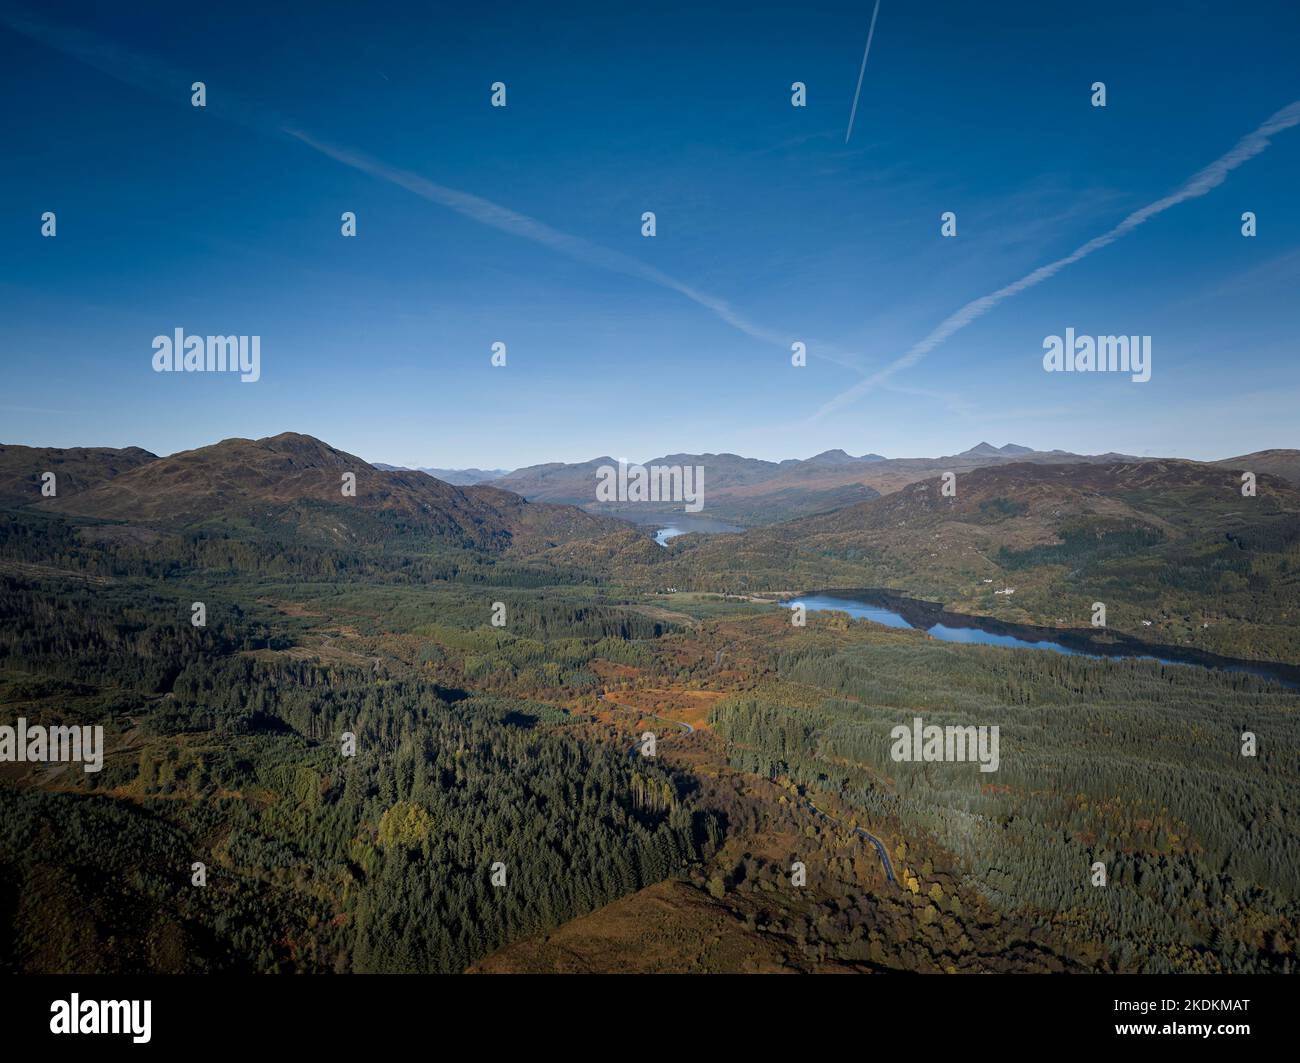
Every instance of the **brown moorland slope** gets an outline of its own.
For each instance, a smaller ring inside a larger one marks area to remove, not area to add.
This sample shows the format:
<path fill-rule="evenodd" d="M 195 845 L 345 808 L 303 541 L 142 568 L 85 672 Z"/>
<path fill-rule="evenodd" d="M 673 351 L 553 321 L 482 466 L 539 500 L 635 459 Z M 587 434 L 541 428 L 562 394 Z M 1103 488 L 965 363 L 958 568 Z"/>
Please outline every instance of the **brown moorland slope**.
<path fill-rule="evenodd" d="M 298 531 L 340 541 L 356 541 L 394 532 L 427 534 L 450 545 L 496 551 L 511 547 L 537 549 L 623 530 L 625 525 L 572 507 L 529 503 L 514 494 L 491 487 L 455 487 L 419 472 L 385 471 L 308 435 L 284 433 L 256 440 L 237 438 L 147 462 L 89 490 L 41 502 L 41 508 L 64 514 L 148 524 L 195 525 L 216 521 L 290 526 Z M 347 473 L 355 477 L 355 496 L 343 493 Z"/>
<path fill-rule="evenodd" d="M 57 448 L 14 445 L 0 445 L 0 506 L 18 507 L 38 503 L 42 498 L 43 473 L 50 472 L 55 476 L 56 497 L 69 498 L 94 488 L 122 474 L 157 459 L 156 455 L 137 447 L 122 448 L 92 447 Z"/>
<path fill-rule="evenodd" d="M 1265 473 L 1283 478 L 1295 484 L 1300 484 L 1300 450 L 1290 449 L 1268 449 L 1243 455 L 1219 460 L 1212 463 L 1217 466 L 1235 470 Z"/>

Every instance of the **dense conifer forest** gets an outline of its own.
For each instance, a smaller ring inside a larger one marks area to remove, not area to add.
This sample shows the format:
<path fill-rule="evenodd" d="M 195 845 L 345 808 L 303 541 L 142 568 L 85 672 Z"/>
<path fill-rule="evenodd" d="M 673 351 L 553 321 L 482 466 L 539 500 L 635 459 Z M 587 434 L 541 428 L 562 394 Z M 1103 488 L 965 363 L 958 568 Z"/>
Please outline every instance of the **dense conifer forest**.
<path fill-rule="evenodd" d="M 625 584 L 611 572 L 609 555 L 567 547 L 511 557 L 437 543 L 407 530 L 346 543 L 293 543 L 277 531 L 222 522 L 154 528 L 12 510 L 0 515 L 0 699 L 7 722 L 99 724 L 106 729 L 104 769 L 8 763 L 0 770 L 0 953 L 7 971 L 459 971 L 479 963 L 518 964 L 559 928 L 640 894 L 715 907 L 751 955 L 766 948 L 794 969 L 1208 971 L 1293 971 L 1300 923 L 1299 695 L 1271 680 L 1199 668 L 951 644 L 826 613 L 797 628 L 773 605 L 705 590 L 649 593 L 635 564 Z M 900 763 L 890 757 L 891 728 L 920 716 L 926 723 L 999 726 L 1000 770 L 986 775 L 971 764 Z M 1009 571 L 1045 562 L 1131 564 L 1152 541 L 1121 535 L 1001 555 Z M 1226 545 L 1246 579 L 1249 550 L 1291 550 L 1278 537 Z M 892 883 L 854 826 L 884 840 L 898 878 Z M 640 755 L 644 731 L 658 735 L 658 755 Z M 795 861 L 809 869 L 807 886 L 791 885 Z M 1242 756 L 1243 733 L 1257 736 L 1258 754 Z M 638 956 L 623 952 L 609 962 L 635 969 Z"/>

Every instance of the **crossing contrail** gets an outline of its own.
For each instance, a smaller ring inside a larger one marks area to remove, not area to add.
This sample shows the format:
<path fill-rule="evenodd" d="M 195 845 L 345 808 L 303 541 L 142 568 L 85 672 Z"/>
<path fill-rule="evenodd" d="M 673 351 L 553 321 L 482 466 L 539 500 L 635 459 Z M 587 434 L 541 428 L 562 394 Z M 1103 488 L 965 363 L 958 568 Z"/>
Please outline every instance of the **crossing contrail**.
<path fill-rule="evenodd" d="M 405 189 L 426 200 L 452 210 L 479 223 L 531 241 L 599 269 L 632 277 L 675 293 L 692 302 L 742 334 L 764 344 L 787 348 L 800 336 L 764 327 L 724 300 L 635 257 L 595 243 L 468 192 L 443 185 L 348 147 L 331 143 L 297 128 L 293 123 L 253 101 L 242 99 L 229 92 L 212 92 L 206 110 L 242 127 L 272 138 L 287 137 L 339 163 Z M 19 8 L 0 9 L 0 24 L 47 45 L 125 83 L 163 98 L 188 100 L 191 77 L 153 58 L 136 53 L 81 29 L 52 24 Z M 808 343 L 808 357 L 823 359 L 859 374 L 865 372 L 851 354 L 830 343 Z"/>
<path fill-rule="evenodd" d="M 1229 173 L 1267 148 L 1275 134 L 1300 124 L 1300 101 L 1295 101 L 1274 114 L 1255 130 L 1245 136 L 1228 152 L 1195 174 L 1172 193 L 1132 213 L 1110 230 L 1082 245 L 1070 254 L 1035 270 L 1024 277 L 990 294 L 965 304 L 899 358 L 828 401 L 810 419 L 815 420 L 852 402 L 899 372 L 915 364 L 947 339 L 1009 298 L 1041 283 L 1068 266 L 1109 245 L 1152 218 L 1185 201 L 1203 196 L 1224 182 Z"/>

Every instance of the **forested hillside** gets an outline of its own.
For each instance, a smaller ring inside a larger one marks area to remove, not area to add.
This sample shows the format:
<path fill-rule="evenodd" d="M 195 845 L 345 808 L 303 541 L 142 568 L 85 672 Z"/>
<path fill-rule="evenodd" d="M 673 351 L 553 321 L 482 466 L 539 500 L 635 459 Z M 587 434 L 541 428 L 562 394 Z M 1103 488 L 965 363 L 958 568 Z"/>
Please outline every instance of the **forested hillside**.
<path fill-rule="evenodd" d="M 0 599 L 0 702 L 33 722 L 96 721 L 107 728 L 110 754 L 102 773 L 39 767 L 6 783 L 0 855 L 10 938 L 3 952 L 9 970 L 454 970 L 521 934 L 553 925 L 657 880 L 706 853 L 721 834 L 718 821 L 689 801 L 689 787 L 643 757 L 631 762 L 622 748 L 584 742 L 565 731 L 563 710 L 517 697 L 469 694 L 388 658 L 311 660 L 293 653 L 294 630 L 273 634 L 265 606 L 246 617 L 238 606 L 211 597 L 214 622 L 207 630 L 190 627 L 186 595 L 115 584 L 70 588 L 65 584 L 9 578 Z M 602 630 L 653 635 L 655 624 L 591 615 L 574 617 L 573 629 L 595 645 Z M 190 884 L 194 860 L 208 866 L 207 886 Z M 356 756 L 341 755 L 344 732 L 356 735 Z M 492 864 L 504 866 L 505 887 L 490 884 Z M 531 627 L 545 633 L 545 613 Z"/>
<path fill-rule="evenodd" d="M 151 473 L 170 499 L 134 520 L 32 504 L 0 513 L 0 721 L 104 726 L 103 771 L 63 763 L 0 764 L 0 956 L 12 971 L 453 971 L 458 970 L 1293 971 L 1297 952 L 1300 695 L 1271 680 L 1195 667 L 939 643 L 922 633 L 811 613 L 804 628 L 771 602 L 718 592 L 895 583 L 937 593 L 976 576 L 975 556 L 1017 585 L 1016 614 L 1105 597 L 1117 628 L 1144 614 L 1166 625 L 1212 619 L 1219 646 L 1259 636 L 1257 655 L 1293 659 L 1286 633 L 1296 605 L 1294 488 L 1262 476 L 1258 498 L 1222 500 L 1215 471 L 1197 466 L 1006 467 L 963 478 L 956 501 L 923 484 L 833 514 L 737 536 L 687 536 L 664 549 L 638 530 L 492 489 L 367 480 L 381 502 L 342 513 L 320 497 L 347 455 L 274 439 L 249 502 L 208 459 Z M 921 716 L 929 723 L 1000 728 L 1000 766 L 900 762 L 891 755 L 891 728 Z M 112 477 L 142 477 L 155 461 Z"/>

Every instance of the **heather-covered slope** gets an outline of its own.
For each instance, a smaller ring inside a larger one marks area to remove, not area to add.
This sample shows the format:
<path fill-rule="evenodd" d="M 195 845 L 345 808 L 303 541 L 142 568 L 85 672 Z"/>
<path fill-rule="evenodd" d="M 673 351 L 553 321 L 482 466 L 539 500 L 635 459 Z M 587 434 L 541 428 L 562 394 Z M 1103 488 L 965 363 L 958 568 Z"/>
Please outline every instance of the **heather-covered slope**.
<path fill-rule="evenodd" d="M 121 449 L 85 447 L 65 448 L 41 448 L 16 445 L 0 445 L 0 507 L 19 507 L 39 502 L 42 497 L 43 474 L 50 471 L 55 477 L 56 497 L 68 499 L 100 485 L 123 473 L 155 460 L 157 456 L 136 446 Z"/>
<path fill-rule="evenodd" d="M 166 526 L 221 525 L 264 529 L 277 526 L 314 539 L 352 543 L 382 540 L 398 535 L 426 536 L 450 546 L 499 551 L 512 546 L 534 549 L 620 530 L 621 524 L 565 506 L 536 505 L 492 487 L 457 488 L 420 472 L 383 470 L 308 435 L 285 433 L 257 440 L 235 438 L 149 462 L 88 490 L 42 502 L 40 507 L 60 514 Z M 345 494 L 349 474 L 355 478 L 355 494 Z"/>

